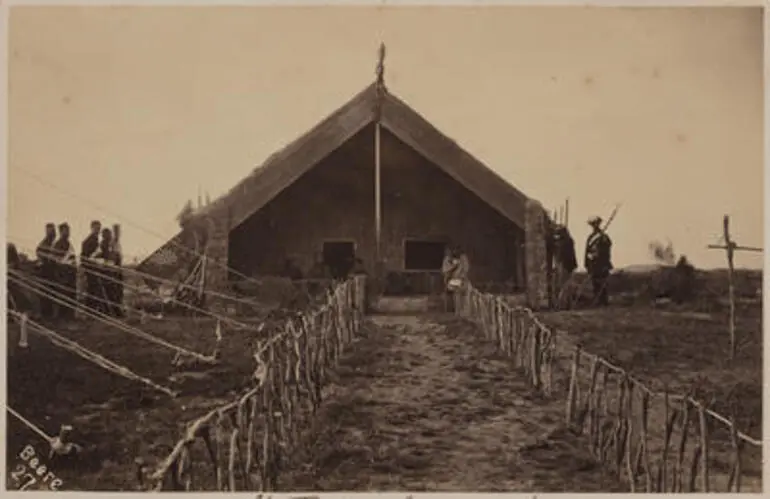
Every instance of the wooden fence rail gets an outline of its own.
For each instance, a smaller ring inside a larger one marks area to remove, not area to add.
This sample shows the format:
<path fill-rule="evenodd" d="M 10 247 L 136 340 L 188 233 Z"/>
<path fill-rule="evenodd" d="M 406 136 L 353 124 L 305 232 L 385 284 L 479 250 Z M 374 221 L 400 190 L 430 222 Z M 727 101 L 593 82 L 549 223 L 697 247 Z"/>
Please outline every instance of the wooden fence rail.
<path fill-rule="evenodd" d="M 212 411 L 193 422 L 165 460 L 148 476 L 141 461 L 137 462 L 137 476 L 141 487 L 157 490 L 211 490 L 222 491 L 253 490 L 270 491 L 276 489 L 280 470 L 292 452 L 302 445 L 309 420 L 320 404 L 328 370 L 336 365 L 345 347 L 359 333 L 364 305 L 364 277 L 355 277 L 336 286 L 323 305 L 287 321 L 285 329 L 279 334 L 265 341 L 255 354 L 256 370 L 254 374 L 255 386 L 236 400 Z"/>
<path fill-rule="evenodd" d="M 543 323 L 527 308 L 510 306 L 500 297 L 470 287 L 456 295 L 455 314 L 478 325 L 486 338 L 496 342 L 499 349 L 512 359 L 513 366 L 522 369 L 532 387 L 549 396 L 562 396 L 565 400 L 565 425 L 576 433 L 583 435 L 592 456 L 611 470 L 628 485 L 631 492 L 720 492 L 761 491 L 762 442 L 737 430 L 733 417 L 727 418 L 711 410 L 692 396 L 653 391 L 623 369 L 567 341 Z M 747 461 L 753 464 L 752 473 L 747 474 Z"/>

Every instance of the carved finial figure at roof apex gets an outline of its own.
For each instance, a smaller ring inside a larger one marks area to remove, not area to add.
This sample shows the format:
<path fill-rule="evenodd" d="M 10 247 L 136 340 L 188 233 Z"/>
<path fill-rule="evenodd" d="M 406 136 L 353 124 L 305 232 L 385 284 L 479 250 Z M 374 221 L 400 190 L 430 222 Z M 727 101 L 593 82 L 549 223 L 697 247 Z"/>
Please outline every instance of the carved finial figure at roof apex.
<path fill-rule="evenodd" d="M 376 82 L 378 87 L 383 88 L 385 87 L 384 82 L 384 67 L 385 51 L 385 47 L 384 42 L 381 42 L 378 53 L 378 62 L 376 70 L 376 74 L 377 78 Z"/>

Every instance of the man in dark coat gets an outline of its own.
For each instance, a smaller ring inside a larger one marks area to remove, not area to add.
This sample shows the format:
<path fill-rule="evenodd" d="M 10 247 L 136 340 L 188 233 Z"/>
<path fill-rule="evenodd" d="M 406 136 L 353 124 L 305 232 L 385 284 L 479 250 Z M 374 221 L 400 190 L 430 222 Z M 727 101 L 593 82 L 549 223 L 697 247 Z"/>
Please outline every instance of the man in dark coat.
<path fill-rule="evenodd" d="M 112 262 L 114 266 L 113 275 L 115 279 L 114 286 L 114 301 L 116 305 L 116 312 L 118 316 L 122 317 L 123 315 L 124 281 L 124 277 L 122 269 L 122 257 L 123 255 L 120 234 L 121 236 L 120 225 L 115 223 L 113 226 L 113 238 L 111 256 Z"/>
<path fill-rule="evenodd" d="M 551 231 L 549 250 L 553 264 L 553 295 L 557 306 L 561 307 L 564 296 L 564 289 L 578 265 L 576 259 L 575 246 L 574 241 L 567 227 L 561 224 L 554 224 Z"/>
<path fill-rule="evenodd" d="M 59 224 L 59 239 L 54 243 L 52 252 L 56 260 L 56 272 L 57 292 L 69 298 L 67 306 L 62 303 L 57 307 L 58 313 L 58 317 L 64 319 L 73 319 L 75 310 L 75 302 L 77 298 L 76 287 L 77 275 L 76 260 L 73 246 L 70 241 L 70 226 L 66 223 Z"/>
<path fill-rule="evenodd" d="M 101 233 L 102 238 L 99 246 L 99 250 L 93 257 L 97 266 L 96 273 L 98 290 L 97 295 L 100 300 L 100 308 L 102 312 L 108 315 L 115 316 L 119 315 L 119 310 L 115 300 L 116 296 L 116 282 L 114 268 L 113 239 L 111 230 L 105 227 Z"/>
<path fill-rule="evenodd" d="M 558 225 L 554 231 L 556 257 L 561 265 L 563 271 L 569 276 L 578 266 L 576 258 L 574 241 L 568 229 L 562 225 Z"/>
<path fill-rule="evenodd" d="M 40 287 L 44 290 L 40 296 L 40 313 L 44 319 L 49 319 L 53 318 L 54 312 L 54 303 L 52 298 L 46 294 L 54 289 L 50 284 L 55 282 L 55 277 L 56 265 L 52 251 L 56 236 L 56 229 L 54 223 L 47 223 L 45 227 L 45 234 L 44 238 L 39 244 L 36 249 L 36 254 L 38 262 L 38 275 L 42 280 Z"/>
<path fill-rule="evenodd" d="M 585 267 L 592 280 L 594 296 L 594 301 L 601 306 L 605 306 L 609 303 L 607 287 L 607 280 L 613 267 L 611 261 L 611 253 L 612 241 L 601 227 L 602 219 L 599 217 L 593 217 L 587 222 L 592 228 L 592 233 L 587 237 L 585 256 Z"/>
<path fill-rule="evenodd" d="M 18 285 L 16 281 L 11 279 L 10 271 L 20 272 L 21 260 L 18 251 L 15 245 L 11 243 L 7 243 L 7 264 L 9 272 L 9 277 L 7 280 L 7 304 L 8 310 L 13 310 L 17 312 L 23 312 L 27 311 L 25 295 Z"/>
<path fill-rule="evenodd" d="M 86 307 L 93 310 L 99 308 L 99 303 L 98 298 L 100 293 L 98 276 L 93 272 L 96 270 L 92 258 L 99 248 L 99 235 L 101 231 L 101 223 L 98 221 L 92 221 L 90 226 L 91 230 L 90 234 L 83 240 L 81 247 L 81 264 L 85 275 L 86 285 L 86 290 L 84 302 Z"/>

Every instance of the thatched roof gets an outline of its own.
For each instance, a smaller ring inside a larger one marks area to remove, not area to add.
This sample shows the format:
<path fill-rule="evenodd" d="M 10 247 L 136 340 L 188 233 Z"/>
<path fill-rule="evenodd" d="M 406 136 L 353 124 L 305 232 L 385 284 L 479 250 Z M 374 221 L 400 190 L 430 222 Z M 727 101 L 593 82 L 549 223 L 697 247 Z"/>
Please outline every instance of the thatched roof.
<path fill-rule="evenodd" d="M 293 142 L 270 157 L 228 192 L 196 212 L 195 216 L 229 217 L 230 228 L 237 226 L 258 211 L 288 187 L 365 127 L 377 120 L 377 104 L 380 103 L 379 122 L 383 127 L 445 172 L 518 226 L 524 226 L 526 196 L 443 134 L 403 101 L 388 92 L 378 93 L 376 84 L 371 84 L 324 120 Z"/>

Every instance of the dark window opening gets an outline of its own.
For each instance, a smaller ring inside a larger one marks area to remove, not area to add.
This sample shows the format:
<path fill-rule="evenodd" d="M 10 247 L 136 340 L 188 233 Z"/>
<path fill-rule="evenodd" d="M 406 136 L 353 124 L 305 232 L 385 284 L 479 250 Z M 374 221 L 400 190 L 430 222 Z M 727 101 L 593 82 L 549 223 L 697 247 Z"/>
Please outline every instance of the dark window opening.
<path fill-rule="evenodd" d="M 422 271 L 440 271 L 444 256 L 446 246 L 446 242 L 413 240 L 406 240 L 404 246 L 404 258 L 406 270 Z"/>
<path fill-rule="evenodd" d="M 323 257 L 324 263 L 328 268 L 333 278 L 343 278 L 348 275 L 354 264 L 355 258 L 355 243 L 351 241 L 328 241 L 323 243 Z"/>

